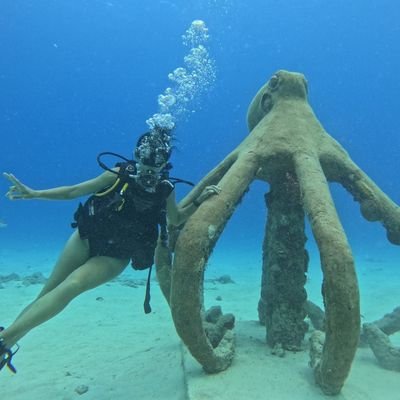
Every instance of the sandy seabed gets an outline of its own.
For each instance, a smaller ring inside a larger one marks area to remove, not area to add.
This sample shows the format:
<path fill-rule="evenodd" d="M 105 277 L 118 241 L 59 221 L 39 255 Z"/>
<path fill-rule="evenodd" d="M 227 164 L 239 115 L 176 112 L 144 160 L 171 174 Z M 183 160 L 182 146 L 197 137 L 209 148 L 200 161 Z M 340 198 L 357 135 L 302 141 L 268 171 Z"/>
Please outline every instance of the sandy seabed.
<path fill-rule="evenodd" d="M 0 374 L 0 400 L 28 400 L 37 399 L 70 400 L 79 398 L 91 400 L 155 400 L 254 400 L 264 399 L 275 400 L 297 399 L 312 400 L 327 398 L 314 383 L 312 370 L 308 366 L 308 352 L 288 353 L 282 358 L 273 356 L 265 343 L 265 329 L 257 321 L 257 305 L 260 288 L 260 265 L 250 265 L 245 270 L 240 259 L 235 258 L 235 262 L 221 264 L 218 260 L 211 262 L 206 275 L 210 279 L 229 273 L 235 284 L 223 284 L 208 280 L 205 285 L 206 306 L 221 305 L 224 312 L 233 312 L 236 318 L 236 355 L 232 366 L 224 372 L 208 376 L 182 345 L 175 331 L 167 305 L 156 282 L 152 282 L 152 314 L 143 314 L 145 287 L 141 285 L 135 288 L 113 282 L 86 293 L 74 301 L 57 317 L 34 330 L 21 341 L 21 349 L 13 360 L 18 372 L 15 376 L 5 369 Z M 363 321 L 374 321 L 400 305 L 400 267 L 385 260 L 383 263 L 365 263 L 357 265 L 360 284 Z M 381 369 L 369 348 L 359 348 L 350 375 L 338 399 L 355 400 L 400 400 L 400 373 Z M 40 285 L 23 286 L 18 280 L 3 284 L 0 294 L 0 324 L 8 324 L 33 299 L 40 289 Z M 320 277 L 317 273 L 309 278 L 307 289 L 310 300 L 320 304 Z M 144 281 L 147 275 L 128 270 L 123 276 Z M 393 343 L 400 346 L 400 332 L 391 337 Z"/>

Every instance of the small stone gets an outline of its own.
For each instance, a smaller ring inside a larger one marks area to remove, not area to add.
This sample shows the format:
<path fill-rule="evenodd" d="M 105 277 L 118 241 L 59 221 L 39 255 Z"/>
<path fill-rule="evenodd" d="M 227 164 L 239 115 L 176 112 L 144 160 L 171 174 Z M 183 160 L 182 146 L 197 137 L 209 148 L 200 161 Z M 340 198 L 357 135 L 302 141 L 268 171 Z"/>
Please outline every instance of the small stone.
<path fill-rule="evenodd" d="M 15 273 L 12 273 L 8 275 L 0 275 L 0 282 L 4 283 L 12 281 L 17 281 L 21 280 L 20 276 L 19 275 Z"/>
<path fill-rule="evenodd" d="M 215 300 L 218 301 L 222 301 L 222 297 L 220 296 L 216 296 Z"/>
<path fill-rule="evenodd" d="M 205 320 L 210 323 L 217 323 L 218 319 L 223 315 L 222 312 L 222 310 L 220 306 L 214 306 L 212 307 L 206 311 L 205 316 Z"/>
<path fill-rule="evenodd" d="M 223 314 L 219 320 L 218 319 L 218 324 L 224 328 L 225 329 L 233 330 L 235 323 L 235 318 L 233 314 L 229 313 L 227 314 Z"/>
<path fill-rule="evenodd" d="M 96 301 L 104 301 L 104 298 L 100 296 L 96 298 Z"/>
<path fill-rule="evenodd" d="M 45 276 L 40 272 L 37 272 L 30 275 L 25 276 L 22 280 L 22 283 L 24 286 L 28 286 L 38 284 L 44 284 L 47 280 Z"/>
<path fill-rule="evenodd" d="M 80 395 L 84 394 L 85 393 L 89 390 L 89 387 L 86 385 L 80 385 L 75 388 L 75 392 L 79 394 Z"/>
<path fill-rule="evenodd" d="M 286 354 L 285 350 L 280 343 L 277 343 L 273 348 L 271 351 L 271 354 L 283 358 L 285 355 Z"/>
<path fill-rule="evenodd" d="M 216 281 L 222 284 L 224 284 L 235 283 L 230 276 L 231 275 L 224 275 L 220 276 L 220 277 L 216 279 Z"/>

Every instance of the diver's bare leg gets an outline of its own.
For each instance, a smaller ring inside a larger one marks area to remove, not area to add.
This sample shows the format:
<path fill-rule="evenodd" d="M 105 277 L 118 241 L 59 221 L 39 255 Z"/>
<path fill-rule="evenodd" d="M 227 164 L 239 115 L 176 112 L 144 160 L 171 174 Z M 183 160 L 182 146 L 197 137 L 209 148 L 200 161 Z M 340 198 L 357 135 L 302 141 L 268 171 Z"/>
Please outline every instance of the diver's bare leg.
<path fill-rule="evenodd" d="M 86 262 L 89 258 L 89 249 L 87 241 L 80 239 L 78 231 L 75 231 L 68 240 L 48 279 L 36 299 L 25 308 L 23 310 L 16 319 L 17 320 L 42 296 L 52 290 L 71 274 L 75 270 Z"/>
<path fill-rule="evenodd" d="M 67 306 L 69 302 L 80 294 L 86 291 L 109 281 L 120 274 L 128 264 L 129 259 L 119 259 L 101 256 L 91 258 L 84 264 L 76 269 L 64 280 L 53 289 L 39 297 L 10 327 L 0 333 L 7 347 L 11 347 L 32 329 L 50 319 L 59 313 Z"/>

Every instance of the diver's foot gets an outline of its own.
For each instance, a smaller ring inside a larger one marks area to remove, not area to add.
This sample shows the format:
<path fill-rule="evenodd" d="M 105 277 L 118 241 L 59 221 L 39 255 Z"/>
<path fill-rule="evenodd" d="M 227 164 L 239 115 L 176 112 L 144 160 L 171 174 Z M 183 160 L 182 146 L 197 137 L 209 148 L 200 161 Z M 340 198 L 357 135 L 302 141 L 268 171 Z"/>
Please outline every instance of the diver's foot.
<path fill-rule="evenodd" d="M 3 367 L 7 366 L 11 372 L 15 373 L 17 372 L 15 367 L 14 367 L 12 363 L 12 359 L 15 354 L 19 349 L 19 345 L 16 345 L 17 347 L 15 351 L 13 351 L 8 347 L 7 346 L 4 340 L 4 338 L 0 337 L 0 372 L 3 368 Z M 0 332 L 4 330 L 4 328 L 0 326 Z"/>

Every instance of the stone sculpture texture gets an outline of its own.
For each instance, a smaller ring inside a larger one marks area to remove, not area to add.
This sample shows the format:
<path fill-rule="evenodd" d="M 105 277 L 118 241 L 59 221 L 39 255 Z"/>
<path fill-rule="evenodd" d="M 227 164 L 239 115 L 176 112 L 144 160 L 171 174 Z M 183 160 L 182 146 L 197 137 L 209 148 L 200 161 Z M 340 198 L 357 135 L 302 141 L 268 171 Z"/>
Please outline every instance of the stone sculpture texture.
<path fill-rule="evenodd" d="M 362 214 L 368 221 L 380 221 L 386 229 L 389 242 L 400 245 L 400 210 L 352 160 L 342 146 L 327 133 L 316 117 L 307 100 L 307 83 L 303 75 L 282 70 L 274 74 L 255 96 L 248 110 L 249 135 L 181 201 L 184 206 L 197 197 L 206 185 L 217 184 L 222 188 L 220 195 L 210 198 L 200 206 L 178 233 L 176 241 L 168 248 L 159 243 L 156 255 L 157 274 L 163 292 L 169 303 L 177 332 L 193 356 L 207 372 L 214 373 L 226 369 L 234 357 L 234 344 L 232 327 L 221 324 L 219 342 L 208 340 L 203 309 L 203 282 L 206 263 L 223 229 L 250 185 L 256 179 L 268 182 L 272 188 L 282 184 L 292 188 L 302 209 L 295 211 L 300 225 L 307 216 L 319 250 L 323 275 L 322 291 L 325 309 L 325 336 L 323 341 L 317 334 L 311 341 L 311 353 L 316 382 L 327 395 L 339 393 L 350 370 L 360 336 L 360 326 L 359 291 L 352 253 L 329 190 L 328 181 L 339 182 L 360 204 Z M 302 281 L 306 259 L 303 253 L 298 280 Z M 299 292 L 300 301 L 306 303 L 306 297 Z M 305 331 L 297 320 L 301 335 Z M 172 260 L 171 249 L 175 252 Z M 304 241 L 300 232 L 299 239 Z M 281 212 L 278 206 L 277 215 Z"/>

